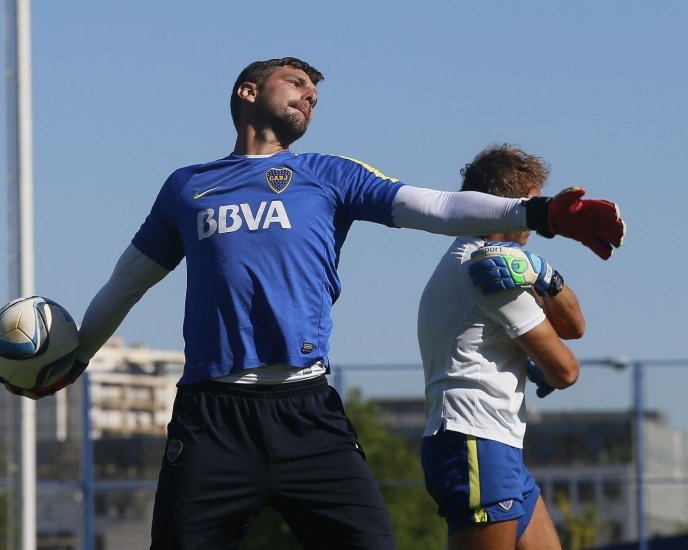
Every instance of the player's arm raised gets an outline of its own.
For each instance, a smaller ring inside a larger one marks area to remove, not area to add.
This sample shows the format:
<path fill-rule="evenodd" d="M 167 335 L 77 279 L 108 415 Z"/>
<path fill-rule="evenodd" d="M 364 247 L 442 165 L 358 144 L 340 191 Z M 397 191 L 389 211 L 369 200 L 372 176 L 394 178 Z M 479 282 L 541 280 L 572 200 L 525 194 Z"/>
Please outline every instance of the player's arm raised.
<path fill-rule="evenodd" d="M 553 197 L 535 197 L 528 199 L 503 198 L 472 191 L 448 192 L 405 185 L 401 187 L 394 199 L 392 215 L 394 224 L 400 227 L 412 228 L 447 235 L 483 235 L 529 228 L 546 237 L 560 235 L 579 241 L 605 260 L 610 257 L 614 248 L 621 246 L 625 233 L 625 225 L 620 215 L 618 206 L 613 202 L 597 199 L 581 199 L 586 190 L 579 188 L 570 188 Z"/>

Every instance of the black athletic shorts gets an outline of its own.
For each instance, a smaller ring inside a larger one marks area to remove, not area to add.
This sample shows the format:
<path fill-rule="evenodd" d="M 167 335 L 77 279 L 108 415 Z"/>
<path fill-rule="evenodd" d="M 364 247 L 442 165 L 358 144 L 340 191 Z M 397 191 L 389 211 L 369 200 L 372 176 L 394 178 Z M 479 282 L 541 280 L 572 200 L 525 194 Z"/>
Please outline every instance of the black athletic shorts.
<path fill-rule="evenodd" d="M 339 395 L 322 376 L 316 379 L 278 385 L 246 385 L 211 382 L 179 387 L 175 401 L 155 499 L 151 550 L 213 550 L 238 548 L 259 513 L 268 506 L 274 507 L 284 518 L 304 548 L 316 550 L 339 549 L 386 550 L 395 548 L 390 518 L 378 486 L 368 467 L 354 430 L 344 411 Z"/>

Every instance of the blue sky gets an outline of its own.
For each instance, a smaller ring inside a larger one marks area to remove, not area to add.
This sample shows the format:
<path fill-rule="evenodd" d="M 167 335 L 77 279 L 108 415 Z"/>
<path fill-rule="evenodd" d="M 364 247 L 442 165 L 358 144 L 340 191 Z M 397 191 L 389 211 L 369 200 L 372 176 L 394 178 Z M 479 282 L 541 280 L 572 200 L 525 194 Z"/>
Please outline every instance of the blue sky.
<path fill-rule="evenodd" d="M 325 73 L 314 121 L 308 134 L 292 149 L 354 156 L 409 184 L 451 190 L 458 188 L 459 169 L 487 144 L 509 142 L 542 156 L 552 165 L 549 195 L 571 185 L 584 185 L 590 194 L 618 201 L 628 225 L 627 243 L 606 263 L 575 242 L 531 237 L 530 248 L 548 259 L 578 294 L 588 322 L 587 336 L 571 345 L 579 357 L 622 356 L 640 360 L 685 358 L 687 293 L 684 287 L 685 254 L 667 249 L 668 237 L 683 240 L 686 182 L 683 165 L 688 137 L 687 2 L 680 1 L 485 2 L 382 0 L 335 2 L 257 0 L 253 2 L 112 1 L 34 0 L 32 7 L 36 256 L 36 292 L 59 301 L 79 319 L 148 211 L 162 182 L 175 167 L 223 157 L 231 151 L 235 137 L 228 110 L 230 89 L 238 72 L 252 60 L 292 55 L 304 58 Z M 419 362 L 415 333 L 416 307 L 423 285 L 452 238 L 357 223 L 342 252 L 340 271 L 344 291 L 336 306 L 331 358 L 335 365 Z M 144 342 L 153 347 L 180 349 L 185 275 L 183 265 L 138 304 L 117 333 L 128 343 Z M 593 368 L 585 370 L 578 385 L 536 404 L 547 408 L 628 406 L 630 390 L 627 375 Z M 688 368 L 647 368 L 648 405 L 668 410 L 672 423 L 688 431 L 682 408 Z M 420 394 L 419 381 L 365 381 L 370 392 L 378 385 Z M 8 296 L 5 263 L 0 268 L 0 294 Z M 7 208 L 4 191 L 0 214 Z"/>

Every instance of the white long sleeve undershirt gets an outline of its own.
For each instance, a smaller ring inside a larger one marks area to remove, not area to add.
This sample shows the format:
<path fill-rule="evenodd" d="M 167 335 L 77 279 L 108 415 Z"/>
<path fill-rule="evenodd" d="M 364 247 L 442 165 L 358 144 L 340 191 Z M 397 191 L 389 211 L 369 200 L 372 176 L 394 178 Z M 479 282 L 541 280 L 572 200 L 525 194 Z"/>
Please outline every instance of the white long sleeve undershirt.
<path fill-rule="evenodd" d="M 400 188 L 394 199 L 392 212 L 393 222 L 399 227 L 423 230 L 428 232 L 452 236 L 465 235 L 478 235 L 527 229 L 525 209 L 522 199 L 509 199 L 472 191 L 456 192 L 439 191 L 434 189 L 420 188 L 406 185 Z"/>
<path fill-rule="evenodd" d="M 109 280 L 98 292 L 90 303 L 85 313 L 79 331 L 79 346 L 76 357 L 81 361 L 88 362 L 102 346 L 114 333 L 134 305 L 139 301 L 146 291 L 164 278 L 170 271 L 154 261 L 130 244 L 120 257 Z"/>

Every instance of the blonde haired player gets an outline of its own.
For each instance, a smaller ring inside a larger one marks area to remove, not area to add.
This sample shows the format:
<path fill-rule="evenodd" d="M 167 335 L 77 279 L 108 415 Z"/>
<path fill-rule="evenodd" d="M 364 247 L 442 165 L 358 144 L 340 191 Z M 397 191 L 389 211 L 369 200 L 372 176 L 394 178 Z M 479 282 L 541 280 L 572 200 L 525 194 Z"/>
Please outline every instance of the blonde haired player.
<path fill-rule="evenodd" d="M 545 260 L 522 249 L 531 233 L 526 230 L 457 238 L 439 262 L 421 297 L 418 318 L 418 335 L 425 376 L 427 421 L 422 446 L 422 459 L 427 488 L 439 506 L 439 514 L 447 519 L 449 550 L 561 550 L 557 535 L 536 483 L 523 463 L 522 450 L 526 424 L 524 393 L 527 374 L 538 382 L 538 394 L 544 396 L 555 388 L 564 388 L 577 381 L 578 362 L 561 338 L 577 338 L 583 335 L 585 323 L 575 295 Z M 464 179 L 462 190 L 480 191 L 506 197 L 538 197 L 550 170 L 540 159 L 511 146 L 492 146 L 480 153 L 462 172 Z"/>

